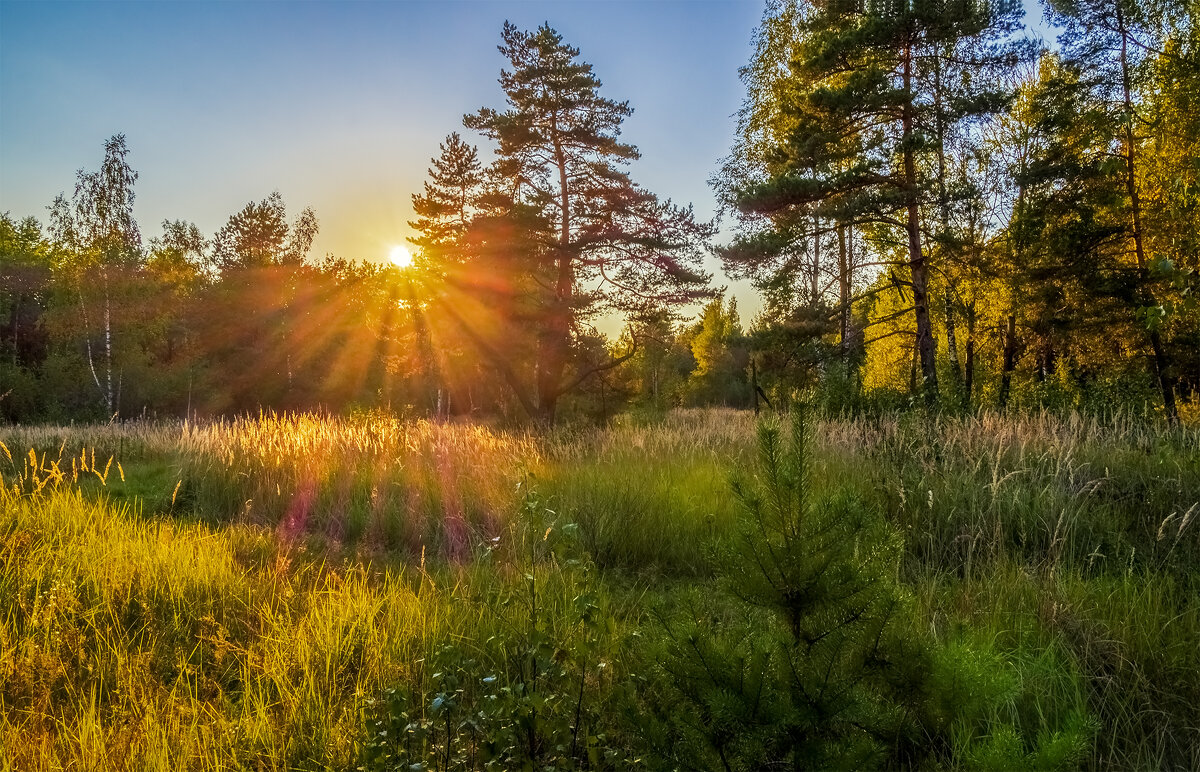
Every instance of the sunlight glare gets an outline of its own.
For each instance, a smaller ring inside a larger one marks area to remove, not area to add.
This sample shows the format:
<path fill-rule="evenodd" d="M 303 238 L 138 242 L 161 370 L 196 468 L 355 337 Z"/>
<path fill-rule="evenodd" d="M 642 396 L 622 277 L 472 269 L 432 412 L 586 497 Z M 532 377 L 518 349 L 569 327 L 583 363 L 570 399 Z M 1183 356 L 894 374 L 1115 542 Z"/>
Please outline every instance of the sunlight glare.
<path fill-rule="evenodd" d="M 413 259 L 412 255 L 408 249 L 400 244 L 392 247 L 389 254 L 389 258 L 392 263 L 399 268 L 404 269 L 412 265 Z"/>

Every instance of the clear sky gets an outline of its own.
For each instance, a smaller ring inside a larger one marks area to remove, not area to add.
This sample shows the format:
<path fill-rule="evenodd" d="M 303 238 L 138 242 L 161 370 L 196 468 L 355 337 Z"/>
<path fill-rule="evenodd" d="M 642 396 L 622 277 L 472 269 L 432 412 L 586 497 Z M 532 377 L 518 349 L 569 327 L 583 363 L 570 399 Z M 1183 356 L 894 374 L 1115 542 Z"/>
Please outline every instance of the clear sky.
<path fill-rule="evenodd" d="M 751 34 L 762 10 L 759 2 L 570 2 L 114 3 L 4 2 L 0 16 L 0 209 L 45 220 L 45 208 L 59 191 L 70 191 L 76 168 L 98 168 L 106 137 L 126 133 L 131 163 L 138 173 L 136 212 L 145 236 L 158 235 L 162 218 L 192 220 L 211 235 L 242 205 L 279 189 L 292 212 L 312 205 L 322 224 L 313 252 L 379 260 L 409 233 L 410 194 L 419 188 L 441 138 L 460 127 L 462 115 L 485 105 L 499 106 L 500 30 L 506 18 L 527 29 L 548 21 L 593 64 L 609 97 L 629 100 L 636 111 L 626 124 L 624 137 L 640 147 L 645 158 L 634 166 L 634 178 L 661 195 L 695 203 L 700 214 L 710 216 L 714 205 L 705 181 L 728 148 L 742 92 L 736 69 L 748 59 Z"/>
<path fill-rule="evenodd" d="M 162 219 L 189 219 L 210 235 L 245 204 L 279 190 L 293 215 L 312 205 L 322 225 L 312 253 L 383 261 L 390 247 L 410 235 L 411 193 L 420 189 L 430 157 L 448 132 L 461 131 L 462 114 L 503 101 L 496 80 L 504 60 L 496 49 L 505 19 L 529 30 L 547 21 L 594 66 L 607 97 L 629 101 L 636 112 L 625 124 L 624 138 L 640 147 L 644 157 L 633 166 L 633 178 L 657 194 L 693 204 L 701 218 L 714 215 L 714 197 L 706 182 L 730 146 L 743 91 L 736 70 L 749 59 L 751 36 L 763 9 L 760 0 L 618 0 L 382 2 L 0 2 L 0 211 L 46 220 L 46 207 L 58 192 L 71 192 L 77 168 L 98 169 L 106 137 L 126 134 L 132 167 L 139 172 L 135 212 L 146 240 L 159 234 Z M 745 309 L 755 308 L 750 291 L 737 288 Z"/>

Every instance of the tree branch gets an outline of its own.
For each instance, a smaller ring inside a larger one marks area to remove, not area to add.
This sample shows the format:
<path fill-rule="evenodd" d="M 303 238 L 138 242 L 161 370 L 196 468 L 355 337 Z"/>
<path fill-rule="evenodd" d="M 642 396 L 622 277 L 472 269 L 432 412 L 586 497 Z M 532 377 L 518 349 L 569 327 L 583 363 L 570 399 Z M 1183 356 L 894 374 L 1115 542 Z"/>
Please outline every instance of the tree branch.
<path fill-rule="evenodd" d="M 631 350 L 622 356 L 615 358 L 604 364 L 592 367 L 584 371 L 568 384 L 560 388 L 557 393 L 557 396 L 570 392 L 581 384 L 589 377 L 599 372 L 605 371 L 616 367 L 629 360 L 638 350 L 638 336 L 630 330 L 630 336 L 633 342 L 633 346 Z"/>

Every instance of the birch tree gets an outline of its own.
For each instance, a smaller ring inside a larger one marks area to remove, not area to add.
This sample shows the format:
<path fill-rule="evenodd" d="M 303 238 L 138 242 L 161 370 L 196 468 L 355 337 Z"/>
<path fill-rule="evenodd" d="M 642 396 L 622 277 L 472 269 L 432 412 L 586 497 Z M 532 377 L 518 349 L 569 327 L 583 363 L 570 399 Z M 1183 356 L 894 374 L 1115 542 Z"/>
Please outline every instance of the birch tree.
<path fill-rule="evenodd" d="M 51 205 L 51 233 L 64 248 L 68 259 L 62 267 L 71 277 L 78 301 L 88 368 L 108 415 L 117 413 L 117 385 L 114 380 L 114 316 L 113 285 L 120 275 L 139 266 L 143 258 L 141 236 L 133 214 L 134 186 L 138 176 L 128 163 L 128 149 L 123 133 L 106 140 L 104 160 L 98 172 L 79 170 L 73 195 L 69 201 L 63 193 Z M 89 309 L 91 291 L 98 293 L 97 308 Z M 97 325 L 99 331 L 93 334 L 93 325 Z"/>

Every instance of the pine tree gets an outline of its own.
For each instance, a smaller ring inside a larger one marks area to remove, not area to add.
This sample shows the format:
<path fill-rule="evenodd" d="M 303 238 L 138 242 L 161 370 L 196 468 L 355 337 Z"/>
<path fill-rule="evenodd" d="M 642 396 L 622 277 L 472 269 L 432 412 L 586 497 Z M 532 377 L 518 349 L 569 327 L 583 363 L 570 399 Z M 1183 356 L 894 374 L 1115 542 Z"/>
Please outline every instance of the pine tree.
<path fill-rule="evenodd" d="M 424 183 L 424 193 L 412 195 L 413 208 L 417 217 L 408 223 L 419 235 L 409 241 L 421 248 L 421 254 L 428 260 L 455 261 L 455 253 L 453 248 L 466 232 L 475 213 L 477 200 L 484 179 L 476 148 L 464 142 L 457 132 L 452 132 L 439 147 L 440 155 L 432 160 L 428 173 L 430 179 Z"/>
<path fill-rule="evenodd" d="M 1088 91 L 1093 105 L 1112 121 L 1120 159 L 1123 163 L 1122 176 L 1125 215 L 1124 234 L 1137 274 L 1135 301 L 1145 310 L 1158 307 L 1153 286 L 1147 245 L 1150 239 L 1140 185 L 1143 138 L 1139 86 L 1146 73 L 1147 52 L 1162 49 L 1162 28 L 1155 29 L 1155 18 L 1179 12 L 1182 8 L 1169 1 L 1152 10 L 1146 4 L 1130 0 L 1053 0 L 1050 4 L 1056 19 L 1065 29 L 1060 37 L 1066 65 L 1079 73 L 1079 87 Z M 1159 387 L 1167 420 L 1172 423 L 1179 421 L 1174 392 L 1174 371 L 1158 325 L 1149 319 L 1144 325 L 1150 346 L 1153 371 Z"/>
<path fill-rule="evenodd" d="M 1032 332 L 1038 379 L 1054 374 L 1058 361 L 1072 348 L 1082 350 L 1089 338 L 1120 339 L 1119 331 L 1129 329 L 1129 313 L 1137 277 L 1122 258 L 1121 186 L 1120 171 L 1110 152 L 1115 125 L 1084 88 L 1079 70 L 1050 55 L 1045 58 L 1022 106 L 1034 134 L 1032 153 L 1016 179 L 1022 192 L 1008 229 L 1018 263 L 1013 266 L 1014 292 L 1025 326 Z"/>
<path fill-rule="evenodd" d="M 693 769 L 858 769 L 882 767 L 887 760 L 903 765 L 931 752 L 915 718 L 929 664 L 926 655 L 897 632 L 901 595 L 888 576 L 898 553 L 898 541 L 879 517 L 870 516 L 856 501 L 822 496 L 815 491 L 809 412 L 802 405 L 793 415 L 790 437 L 776 422 L 759 425 L 758 459 L 751 478 L 741 478 L 733 488 L 746 513 L 740 537 L 722 563 L 727 589 L 736 599 L 735 610 L 688 609 L 693 622 L 666 620 L 668 644 L 662 661 L 671 693 L 656 707 L 667 729 L 650 724 L 648 733 L 673 767 Z"/>
<path fill-rule="evenodd" d="M 1008 96 L 988 75 L 1022 56 L 1022 46 L 1005 42 L 1020 15 L 1019 4 L 929 3 L 902 4 L 833 2 L 791 12 L 796 24 L 787 86 L 776 85 L 779 95 L 765 149 L 755 149 L 750 166 L 759 165 L 759 172 L 731 185 L 734 203 L 742 212 L 768 221 L 740 238 L 724 255 L 727 262 L 769 267 L 773 258 L 795 248 L 796 239 L 833 231 L 847 223 L 893 229 L 903 234 L 905 283 L 910 289 L 925 396 L 932 400 L 937 394 L 936 346 L 930 317 L 928 249 L 923 245 L 922 207 L 937 201 L 937 178 L 927 173 L 927 158 L 938 137 L 961 122 L 998 111 Z M 945 74 L 938 57 L 969 40 L 973 53 L 962 61 L 963 75 L 952 100 L 934 86 Z"/>
<path fill-rule="evenodd" d="M 486 108 L 465 117 L 464 124 L 497 142 L 497 160 L 488 171 L 491 198 L 508 201 L 507 211 L 547 229 L 546 238 L 533 262 L 545 289 L 535 299 L 537 345 L 533 397 L 521 397 L 539 421 L 552 423 L 559 398 L 593 372 L 614 363 L 569 373 L 572 343 L 580 321 L 603 309 L 632 310 L 651 298 L 664 302 L 683 302 L 706 296 L 709 277 L 699 269 L 704 247 L 714 228 L 696 222 L 690 210 L 659 199 L 633 182 L 623 167 L 640 156 L 636 148 L 620 140 L 621 123 L 633 112 L 628 104 L 600 96 L 601 83 L 587 63 L 549 25 L 527 33 L 506 22 L 500 48 L 512 68 L 502 70 L 500 80 L 508 108 L 501 110 Z"/>
<path fill-rule="evenodd" d="M 432 159 L 423 193 L 412 195 L 413 208 L 417 217 L 408 224 L 419 233 L 409 241 L 419 247 L 415 268 L 428 276 L 458 286 L 472 282 L 478 286 L 487 286 L 479 263 L 466 267 L 469 252 L 465 238 L 473 220 L 480 212 L 481 187 L 484 179 L 476 148 L 465 143 L 457 132 L 453 132 L 439 145 L 439 156 Z M 439 292 L 415 293 L 410 271 L 405 277 L 407 293 L 406 301 L 417 342 L 417 357 L 426 396 L 440 417 L 450 413 L 451 389 L 442 374 L 443 367 L 436 352 L 443 351 L 442 360 L 449 353 L 459 359 L 466 342 L 454 333 L 465 324 L 464 309 L 449 301 L 431 304 L 427 301 L 440 299 Z M 439 346 L 434 346 L 431 327 L 438 331 Z M 478 372 L 473 369 L 470 375 L 477 376 Z M 481 330 L 490 325 L 478 325 Z"/>
<path fill-rule="evenodd" d="M 260 203 L 250 202 L 238 212 L 233 214 L 213 238 L 214 260 L 221 270 L 226 273 L 240 269 L 253 268 L 264 268 L 280 262 L 288 232 L 285 209 L 281 195 L 276 190 Z"/>

